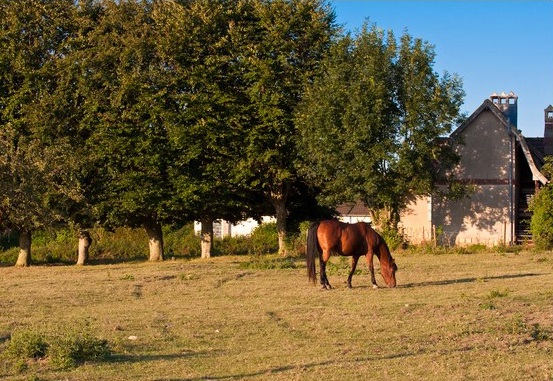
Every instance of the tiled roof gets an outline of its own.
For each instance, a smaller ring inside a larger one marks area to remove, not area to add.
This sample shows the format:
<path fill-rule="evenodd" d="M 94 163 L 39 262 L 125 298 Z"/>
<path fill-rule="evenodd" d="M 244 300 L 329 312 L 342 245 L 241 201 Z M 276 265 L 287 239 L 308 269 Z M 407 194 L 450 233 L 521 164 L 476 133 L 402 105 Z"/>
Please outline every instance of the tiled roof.
<path fill-rule="evenodd" d="M 531 145 L 534 148 L 540 153 L 541 153 L 543 157 L 544 153 L 544 138 L 538 137 L 526 137 L 526 140 L 530 146 Z"/>
<path fill-rule="evenodd" d="M 362 202 L 358 202 L 356 203 L 349 203 L 341 204 L 335 208 L 337 212 L 338 212 L 340 216 L 370 216 L 369 211 Z"/>

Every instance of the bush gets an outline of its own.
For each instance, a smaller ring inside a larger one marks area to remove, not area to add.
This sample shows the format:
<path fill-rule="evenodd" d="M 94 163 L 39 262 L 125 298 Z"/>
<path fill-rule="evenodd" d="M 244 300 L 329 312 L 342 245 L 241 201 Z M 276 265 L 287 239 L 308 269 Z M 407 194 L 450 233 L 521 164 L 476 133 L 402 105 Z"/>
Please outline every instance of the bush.
<path fill-rule="evenodd" d="M 200 241 L 200 237 L 195 234 L 193 223 L 189 223 L 182 226 L 163 226 L 164 242 L 164 248 L 167 256 L 199 257 L 201 254 Z"/>
<path fill-rule="evenodd" d="M 530 228 L 536 249 L 549 250 L 553 248 L 553 186 L 548 184 L 539 190 L 533 198 L 529 206 L 529 210 L 533 212 Z"/>
<path fill-rule="evenodd" d="M 391 227 L 385 227 L 379 232 L 382 236 L 389 247 L 390 251 L 393 251 L 400 247 L 404 244 L 405 240 L 402 234 L 398 230 Z"/>
<path fill-rule="evenodd" d="M 111 351 L 107 341 L 96 338 L 87 332 L 70 331 L 62 335 L 59 335 L 53 339 L 48 349 L 48 356 L 53 366 L 62 369 L 74 367 L 87 361 L 96 361 L 107 360 L 111 355 Z"/>
<path fill-rule="evenodd" d="M 276 224 L 277 223 L 271 222 L 261 224 L 255 228 L 252 232 L 250 236 L 250 254 L 266 254 L 273 253 L 278 251 L 278 236 Z"/>
<path fill-rule="evenodd" d="M 15 331 L 11 336 L 6 349 L 3 353 L 3 355 L 10 359 L 36 359 L 45 357 L 47 351 L 48 345 L 47 341 L 43 334 L 34 330 L 23 330 L 19 331 Z"/>
<path fill-rule="evenodd" d="M 44 358 L 48 360 L 53 367 L 62 369 L 74 367 L 87 361 L 96 361 L 107 360 L 111 355 L 111 350 L 106 340 L 96 338 L 89 332 L 85 329 L 78 330 L 74 329 L 61 334 L 57 333 L 49 334 L 43 332 L 35 329 L 25 329 L 15 331 L 12 335 L 2 356 L 13 363 L 16 368 L 20 370 L 26 369 L 21 365 L 29 361 Z"/>

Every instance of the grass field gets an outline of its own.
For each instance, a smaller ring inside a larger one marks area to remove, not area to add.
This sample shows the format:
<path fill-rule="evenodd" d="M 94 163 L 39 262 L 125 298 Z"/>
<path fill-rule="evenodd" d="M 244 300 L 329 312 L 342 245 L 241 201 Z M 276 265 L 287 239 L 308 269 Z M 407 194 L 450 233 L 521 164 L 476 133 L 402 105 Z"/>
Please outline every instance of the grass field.
<path fill-rule="evenodd" d="M 123 263 L 111 265 L 0 268 L 0 352 L 0 380 L 165 380 L 172 381 L 219 380 L 553 380 L 553 255 L 549 253 L 521 252 L 516 254 L 485 253 L 466 255 L 455 254 L 429 255 L 396 254 L 398 288 L 372 290 L 366 270 L 354 276 L 352 290 L 345 288 L 348 262 L 333 257 L 328 278 L 335 289 L 326 292 L 308 283 L 303 260 L 285 261 L 289 268 L 263 269 L 281 263 L 276 257 L 254 262 L 247 256 L 224 256 L 206 260 L 179 260 L 160 263 Z M 108 359 L 88 362 L 65 370 L 54 367 L 47 357 L 19 362 L 5 355 L 12 334 L 26 330 L 60 334 L 76 327 L 108 342 L 112 353 Z M 384 285 L 379 274 L 376 281 Z"/>

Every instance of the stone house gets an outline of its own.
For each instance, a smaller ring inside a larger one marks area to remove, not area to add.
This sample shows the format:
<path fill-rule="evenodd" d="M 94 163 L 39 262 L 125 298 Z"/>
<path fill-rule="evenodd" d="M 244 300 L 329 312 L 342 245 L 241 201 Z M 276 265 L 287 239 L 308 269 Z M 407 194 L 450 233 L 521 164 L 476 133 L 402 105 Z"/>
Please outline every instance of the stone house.
<path fill-rule="evenodd" d="M 457 201 L 450 201 L 434 197 L 421 197 L 414 200 L 401 216 L 401 227 L 408 240 L 414 243 L 436 240 L 444 244 L 468 245 L 472 244 L 497 245 L 510 245 L 531 239 L 528 229 L 531 215 L 528 209 L 528 202 L 539 187 L 549 182 L 540 171 L 544 161 L 544 155 L 553 155 L 553 106 L 545 108 L 544 137 L 525 138 L 517 126 L 517 107 L 518 97 L 512 93 L 493 94 L 487 99 L 450 135 L 449 139 L 461 157 L 459 165 L 453 170 L 458 180 L 470 186 L 471 195 Z"/>

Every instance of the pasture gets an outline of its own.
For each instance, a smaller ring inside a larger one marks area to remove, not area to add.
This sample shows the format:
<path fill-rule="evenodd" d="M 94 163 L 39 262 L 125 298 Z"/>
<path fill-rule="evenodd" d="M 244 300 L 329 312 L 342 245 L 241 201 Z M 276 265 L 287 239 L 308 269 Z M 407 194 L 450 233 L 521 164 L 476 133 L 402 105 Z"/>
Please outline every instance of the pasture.
<path fill-rule="evenodd" d="M 309 284 L 303 259 L 284 260 L 271 256 L 254 261 L 248 256 L 223 256 L 205 260 L 171 260 L 160 263 L 121 263 L 109 265 L 72 266 L 0 267 L 0 350 L 5 353 L 13 333 L 23 330 L 57 333 L 76 327 L 108 342 L 112 353 L 108 359 L 87 362 L 71 368 L 59 369 L 50 363 L 48 357 L 29 360 L 20 365 L 0 353 L 0 380 L 138 380 L 161 381 L 226 380 L 471 380 L 553 380 L 553 257 L 551 253 L 522 252 L 501 254 L 497 253 L 422 255 L 396 253 L 398 288 L 372 290 L 365 262 L 360 262 L 351 290 L 346 288 L 348 261 L 333 256 L 327 269 L 332 291 Z M 384 285 L 376 258 L 377 283 Z"/>

